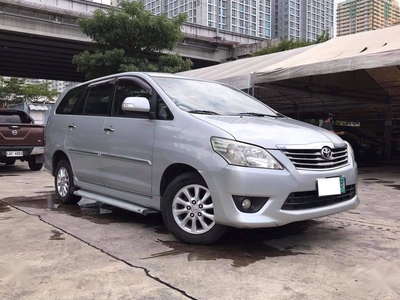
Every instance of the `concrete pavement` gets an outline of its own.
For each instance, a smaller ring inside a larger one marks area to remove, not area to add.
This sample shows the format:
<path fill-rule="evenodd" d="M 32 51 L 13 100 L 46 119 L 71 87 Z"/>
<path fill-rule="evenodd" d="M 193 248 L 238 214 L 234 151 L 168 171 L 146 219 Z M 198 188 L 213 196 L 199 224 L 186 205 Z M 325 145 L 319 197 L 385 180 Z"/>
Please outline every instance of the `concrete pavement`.
<path fill-rule="evenodd" d="M 399 240 L 400 226 L 400 168 L 376 166 L 361 168 L 358 190 L 362 204 L 355 210 L 315 220 L 274 228 L 255 230 L 242 230 L 232 229 L 223 241 L 211 246 L 192 246 L 179 243 L 166 230 L 159 215 L 147 217 L 104 206 L 101 212 L 94 210 L 83 211 L 77 206 L 58 205 L 53 193 L 53 178 L 44 171 L 31 172 L 25 164 L 20 163 L 11 168 L 0 164 L 0 299 L 246 299 L 400 299 L 400 244 Z"/>

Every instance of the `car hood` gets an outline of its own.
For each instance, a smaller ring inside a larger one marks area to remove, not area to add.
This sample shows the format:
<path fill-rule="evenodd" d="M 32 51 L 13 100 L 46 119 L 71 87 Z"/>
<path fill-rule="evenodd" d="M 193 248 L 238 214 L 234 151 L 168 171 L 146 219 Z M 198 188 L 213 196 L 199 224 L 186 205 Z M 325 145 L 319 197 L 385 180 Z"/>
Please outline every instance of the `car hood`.
<path fill-rule="evenodd" d="M 203 115 L 191 114 L 195 117 L 208 123 L 218 127 L 231 135 L 238 141 L 244 142 L 261 146 L 265 148 L 284 148 L 293 145 L 307 145 L 321 143 L 328 145 L 340 146 L 344 144 L 343 140 L 335 134 L 325 129 L 289 118 L 260 117 L 252 116 L 225 116 Z"/>

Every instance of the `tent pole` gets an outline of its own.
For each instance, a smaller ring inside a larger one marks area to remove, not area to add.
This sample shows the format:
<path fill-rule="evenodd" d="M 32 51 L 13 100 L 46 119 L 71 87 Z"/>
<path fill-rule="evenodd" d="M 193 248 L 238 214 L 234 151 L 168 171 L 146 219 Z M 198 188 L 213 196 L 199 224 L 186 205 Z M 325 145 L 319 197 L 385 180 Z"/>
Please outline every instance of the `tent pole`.
<path fill-rule="evenodd" d="M 248 81 L 248 86 L 247 93 L 252 96 L 254 97 L 254 87 L 252 74 L 249 74 Z M 251 90 L 251 95 L 250 93 Z"/>
<path fill-rule="evenodd" d="M 386 112 L 385 131 L 385 156 L 387 160 L 390 160 L 391 158 L 391 142 L 392 122 L 393 124 L 392 117 L 392 105 L 390 100 L 389 98 L 386 108 Z"/>
<path fill-rule="evenodd" d="M 296 104 L 294 104 L 296 119 L 299 120 L 300 119 L 300 115 L 298 105 Z"/>

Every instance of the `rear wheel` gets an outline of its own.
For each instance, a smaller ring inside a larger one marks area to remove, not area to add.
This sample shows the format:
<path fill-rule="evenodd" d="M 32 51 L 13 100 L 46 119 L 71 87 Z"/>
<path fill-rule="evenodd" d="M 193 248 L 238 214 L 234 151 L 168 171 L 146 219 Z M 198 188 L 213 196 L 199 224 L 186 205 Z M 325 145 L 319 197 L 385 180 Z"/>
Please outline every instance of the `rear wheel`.
<path fill-rule="evenodd" d="M 210 244 L 218 240 L 226 232 L 226 227 L 215 223 L 214 214 L 214 207 L 210 192 L 202 177 L 196 173 L 186 173 L 177 177 L 170 183 L 165 192 L 162 202 L 162 213 L 165 224 L 171 233 L 178 239 L 183 242 L 191 244 Z"/>
<path fill-rule="evenodd" d="M 58 198 L 62 203 L 69 204 L 74 204 L 79 201 L 81 197 L 74 195 L 71 190 L 73 187 L 73 174 L 69 162 L 65 160 L 61 160 L 57 165 L 55 173 L 55 190 Z"/>
<path fill-rule="evenodd" d="M 38 171 L 42 169 L 43 163 L 38 163 L 36 162 L 36 158 L 33 156 L 29 158 L 28 163 L 30 170 L 34 171 Z"/>

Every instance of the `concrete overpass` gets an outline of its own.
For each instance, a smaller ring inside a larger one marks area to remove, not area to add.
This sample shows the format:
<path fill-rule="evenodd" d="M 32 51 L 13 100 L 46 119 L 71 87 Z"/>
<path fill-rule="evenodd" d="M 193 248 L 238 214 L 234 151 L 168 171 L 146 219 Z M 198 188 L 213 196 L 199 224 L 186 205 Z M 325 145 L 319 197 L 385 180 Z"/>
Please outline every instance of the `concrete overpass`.
<path fill-rule="evenodd" d="M 89 18 L 95 9 L 107 9 L 109 6 L 93 2 L 78 0 L 43 0 L 41 4 L 25 0 L 0 0 L 0 76 L 7 76 L 72 81 L 84 81 L 84 74 L 76 72 L 76 67 L 71 61 L 73 56 L 89 48 L 91 41 L 80 29 L 76 24 L 77 18 Z M 175 49 L 181 56 L 191 58 L 197 68 L 211 65 L 243 56 L 267 46 L 271 42 L 263 39 L 220 30 L 217 36 L 216 29 L 189 23 L 185 23 L 183 27 L 185 38 L 183 42 L 179 43 Z"/>

